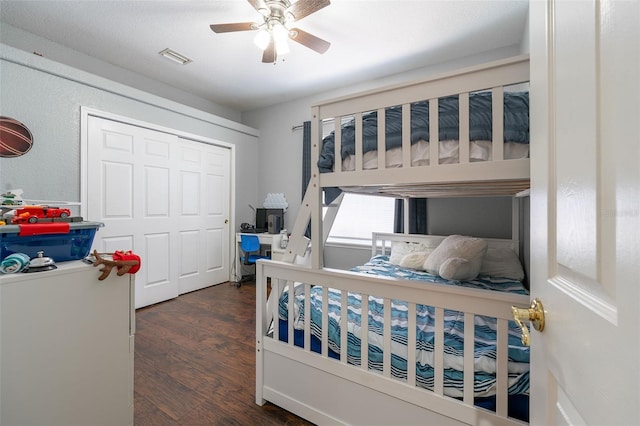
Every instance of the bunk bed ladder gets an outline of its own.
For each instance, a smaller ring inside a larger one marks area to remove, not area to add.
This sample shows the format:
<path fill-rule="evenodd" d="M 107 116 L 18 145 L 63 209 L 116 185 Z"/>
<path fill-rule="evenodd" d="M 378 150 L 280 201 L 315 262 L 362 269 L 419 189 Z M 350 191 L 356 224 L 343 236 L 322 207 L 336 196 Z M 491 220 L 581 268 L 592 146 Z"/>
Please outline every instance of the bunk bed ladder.
<path fill-rule="evenodd" d="M 306 192 L 295 221 L 286 251 L 283 257 L 283 261 L 290 263 L 294 262 L 297 256 L 304 257 L 309 247 L 310 240 L 305 235 L 308 226 L 311 218 L 311 199 L 313 191 L 309 187 Z M 323 233 L 322 246 L 324 246 L 329 234 L 345 193 L 341 193 L 330 205 L 326 206 L 328 209 L 324 216 L 323 223 Z M 310 182 L 309 186 L 313 184 Z"/>

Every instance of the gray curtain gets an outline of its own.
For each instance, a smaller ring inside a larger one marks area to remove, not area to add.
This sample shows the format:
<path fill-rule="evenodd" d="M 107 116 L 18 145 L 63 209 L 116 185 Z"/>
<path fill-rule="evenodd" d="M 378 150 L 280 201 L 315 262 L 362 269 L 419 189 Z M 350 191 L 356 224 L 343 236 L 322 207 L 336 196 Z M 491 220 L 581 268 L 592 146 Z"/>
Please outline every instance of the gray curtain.
<path fill-rule="evenodd" d="M 302 173 L 302 195 L 301 199 L 305 199 L 304 198 L 311 176 L 311 122 L 306 120 L 303 124 L 303 138 Z M 307 238 L 311 238 L 311 234 L 310 223 L 306 227 L 305 235 Z"/>
<path fill-rule="evenodd" d="M 311 122 L 306 120 L 303 124 L 303 144 L 302 167 L 302 198 L 303 200 L 311 175 Z"/>
<path fill-rule="evenodd" d="M 427 234 L 427 199 L 423 198 L 413 198 L 409 200 L 409 234 Z M 404 233 L 404 201 L 401 199 L 396 199 L 395 207 L 394 228 L 394 232 L 399 233 Z"/>

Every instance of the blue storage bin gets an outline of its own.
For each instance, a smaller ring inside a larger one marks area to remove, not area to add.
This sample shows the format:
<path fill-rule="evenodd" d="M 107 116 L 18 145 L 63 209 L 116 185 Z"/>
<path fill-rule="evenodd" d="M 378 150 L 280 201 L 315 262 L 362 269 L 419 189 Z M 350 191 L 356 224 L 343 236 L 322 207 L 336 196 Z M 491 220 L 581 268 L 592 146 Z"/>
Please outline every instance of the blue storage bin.
<path fill-rule="evenodd" d="M 37 256 L 38 251 L 43 251 L 45 256 L 52 258 L 56 262 L 61 262 L 81 259 L 89 255 L 96 231 L 105 224 L 97 222 L 70 222 L 69 227 L 69 233 L 41 234 L 26 236 L 19 236 L 20 225 L 12 225 L 0 226 L 0 260 L 13 253 L 25 253 L 32 258 Z"/>

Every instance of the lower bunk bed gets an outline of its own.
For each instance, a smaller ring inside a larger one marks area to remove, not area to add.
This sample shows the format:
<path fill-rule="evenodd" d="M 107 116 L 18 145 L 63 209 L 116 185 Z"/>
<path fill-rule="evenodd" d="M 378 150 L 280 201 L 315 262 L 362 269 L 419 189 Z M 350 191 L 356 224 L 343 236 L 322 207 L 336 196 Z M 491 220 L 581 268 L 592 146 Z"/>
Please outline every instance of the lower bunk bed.
<path fill-rule="evenodd" d="M 394 234 L 375 234 L 373 256 L 368 263 L 351 271 L 324 269 L 312 270 L 303 266 L 274 262 L 260 262 L 258 266 L 256 400 L 259 405 L 268 400 L 318 424 L 520 424 L 528 421 L 529 349 L 521 343 L 520 330 L 510 318 L 512 305 L 528 305 L 528 292 L 522 283 L 523 273 L 517 257 L 517 242 L 510 240 L 488 240 L 480 275 L 472 280 L 448 280 L 419 267 L 446 237 Z"/>

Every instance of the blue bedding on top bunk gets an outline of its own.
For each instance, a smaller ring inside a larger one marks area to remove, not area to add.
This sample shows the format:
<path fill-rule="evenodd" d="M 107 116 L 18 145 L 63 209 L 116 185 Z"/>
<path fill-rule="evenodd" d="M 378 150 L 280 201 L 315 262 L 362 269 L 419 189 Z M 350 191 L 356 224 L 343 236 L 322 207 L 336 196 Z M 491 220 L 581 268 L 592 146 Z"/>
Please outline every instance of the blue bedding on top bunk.
<path fill-rule="evenodd" d="M 475 315 L 475 328 L 474 360 L 475 368 L 474 389 L 476 398 L 486 398 L 495 396 L 496 319 Z M 496 279 L 482 276 L 475 280 L 467 282 L 448 281 L 436 276 L 409 269 L 401 268 L 388 262 L 388 256 L 377 256 L 365 265 L 354 269 L 361 272 L 421 280 L 427 282 L 525 294 L 528 292 L 520 282 L 506 279 Z M 445 309 L 444 340 L 445 348 L 444 365 L 445 395 L 461 398 L 463 386 L 464 313 Z M 434 377 L 433 362 L 435 309 L 430 306 L 417 305 L 417 323 L 416 376 L 417 386 L 432 390 Z M 509 395 L 527 395 L 529 386 L 529 348 L 522 345 L 520 338 L 520 330 L 514 322 L 510 320 L 508 337 Z M 406 380 L 407 326 L 407 302 L 393 300 L 392 305 L 392 343 L 391 372 L 394 377 Z M 384 309 L 382 300 L 371 295 L 368 302 L 369 320 L 369 345 L 368 349 L 369 369 L 382 372 L 382 342 Z M 350 364 L 361 365 L 360 335 L 361 331 L 361 299 L 359 294 L 348 293 L 348 338 L 347 359 Z M 340 354 L 340 292 L 329 288 L 329 319 L 328 336 L 330 352 Z M 313 340 L 321 338 L 322 287 L 311 287 L 311 330 Z M 302 330 L 305 318 L 303 295 L 296 294 L 294 329 Z M 279 319 L 286 324 L 288 317 L 288 293 L 284 292 L 279 301 Z"/>
<path fill-rule="evenodd" d="M 504 92 L 504 142 L 529 143 L 529 99 L 528 92 Z M 492 140 L 492 92 L 478 92 L 469 95 L 469 140 Z M 458 96 L 450 96 L 438 99 L 439 141 L 459 140 L 459 131 Z M 429 141 L 429 108 L 428 101 L 422 101 L 411 104 L 411 144 L 420 140 Z M 387 150 L 402 145 L 402 108 L 398 106 L 385 109 L 385 138 Z M 363 114 L 363 152 L 377 150 L 377 111 Z M 334 131 L 323 139 L 322 149 L 318 162 L 318 166 L 321 172 L 331 171 L 334 163 Z M 341 151 L 342 159 L 355 152 L 355 122 L 352 120 L 341 126 Z"/>

